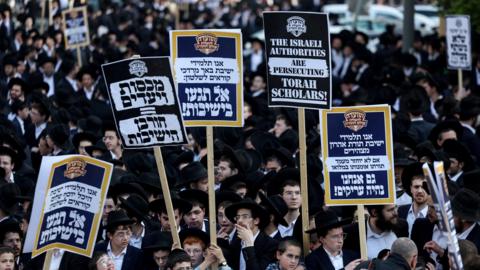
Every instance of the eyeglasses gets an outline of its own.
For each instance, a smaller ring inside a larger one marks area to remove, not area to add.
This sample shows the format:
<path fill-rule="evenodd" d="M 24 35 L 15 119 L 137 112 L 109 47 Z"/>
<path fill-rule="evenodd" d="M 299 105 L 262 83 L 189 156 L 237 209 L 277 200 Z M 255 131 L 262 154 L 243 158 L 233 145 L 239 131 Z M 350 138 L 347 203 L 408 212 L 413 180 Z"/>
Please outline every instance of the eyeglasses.
<path fill-rule="evenodd" d="M 201 249 L 197 249 L 193 248 L 194 249 L 188 249 L 188 248 L 184 250 L 188 253 L 199 254 L 203 252 Z"/>
<path fill-rule="evenodd" d="M 347 233 L 341 233 L 343 234 L 332 235 L 328 237 L 331 238 L 333 240 L 345 240 L 347 236 Z"/>
<path fill-rule="evenodd" d="M 244 215 L 238 215 L 234 217 L 234 220 L 237 221 L 243 219 L 248 219 L 252 218 L 252 216 L 247 214 L 242 214 Z"/>

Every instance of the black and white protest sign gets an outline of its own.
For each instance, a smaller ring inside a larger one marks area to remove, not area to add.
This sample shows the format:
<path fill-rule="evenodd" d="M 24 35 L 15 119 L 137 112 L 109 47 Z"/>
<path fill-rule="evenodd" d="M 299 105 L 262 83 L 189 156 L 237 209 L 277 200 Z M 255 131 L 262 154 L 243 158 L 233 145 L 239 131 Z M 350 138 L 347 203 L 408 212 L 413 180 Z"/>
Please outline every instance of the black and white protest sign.
<path fill-rule="evenodd" d="M 264 21 L 267 61 L 268 66 L 267 75 L 269 94 L 269 106 L 277 106 L 300 107 L 319 109 L 329 109 L 331 102 L 331 73 L 330 46 L 328 24 L 329 26 L 327 14 L 304 12 L 263 12 Z"/>
<path fill-rule="evenodd" d="M 470 18 L 468 15 L 451 15 L 446 17 L 446 30 L 448 65 L 448 69 L 458 69 L 471 70 L 471 41 Z"/>
<path fill-rule="evenodd" d="M 75 48 L 84 46 L 88 46 L 90 42 L 89 35 L 88 19 L 87 10 L 85 6 L 71 9 L 62 12 L 64 27 L 65 44 L 67 49 Z"/>
<path fill-rule="evenodd" d="M 107 87 L 117 128 L 125 148 L 143 148 L 155 146 L 174 145 L 187 143 L 186 135 L 175 89 L 168 57 L 147 57 L 128 59 L 102 65 L 102 69 Z"/>

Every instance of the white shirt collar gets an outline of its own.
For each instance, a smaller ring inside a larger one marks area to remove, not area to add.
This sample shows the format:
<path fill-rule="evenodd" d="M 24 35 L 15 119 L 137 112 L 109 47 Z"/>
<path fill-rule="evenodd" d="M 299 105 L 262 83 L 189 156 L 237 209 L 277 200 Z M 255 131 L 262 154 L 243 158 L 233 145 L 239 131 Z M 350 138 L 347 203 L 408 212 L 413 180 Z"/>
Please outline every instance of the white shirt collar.
<path fill-rule="evenodd" d="M 474 228 L 476 224 L 477 223 L 473 223 L 469 228 L 462 232 L 463 233 L 458 234 L 458 239 L 462 239 L 465 240 Z"/>
<path fill-rule="evenodd" d="M 469 125 L 461 122 L 461 125 L 469 130 L 474 134 L 476 134 L 476 130 Z"/>

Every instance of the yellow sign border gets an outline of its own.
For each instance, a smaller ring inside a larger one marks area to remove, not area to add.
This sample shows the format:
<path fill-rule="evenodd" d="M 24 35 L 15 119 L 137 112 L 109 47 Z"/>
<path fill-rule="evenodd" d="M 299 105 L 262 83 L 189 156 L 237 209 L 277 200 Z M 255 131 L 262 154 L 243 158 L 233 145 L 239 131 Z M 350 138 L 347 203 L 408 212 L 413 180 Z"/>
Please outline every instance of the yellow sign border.
<path fill-rule="evenodd" d="M 395 181 L 394 176 L 393 149 L 391 122 L 391 116 L 390 107 L 387 105 L 375 106 L 364 106 L 342 107 L 336 107 L 329 110 L 321 110 L 322 130 L 325 131 L 321 139 L 324 177 L 325 182 L 325 205 L 339 205 L 384 204 L 391 204 L 395 203 L 396 195 L 394 185 Z M 330 183 L 329 172 L 326 163 L 328 156 L 328 138 L 326 130 L 328 125 L 327 120 L 327 115 L 331 113 L 344 113 L 351 110 L 360 110 L 366 112 L 379 112 L 384 113 L 385 125 L 386 150 L 388 159 L 390 163 L 390 168 L 387 172 L 388 180 L 387 180 L 389 196 L 388 198 L 378 199 L 332 199 L 330 192 Z"/>
<path fill-rule="evenodd" d="M 171 47 L 172 71 L 174 80 L 178 87 L 175 74 L 175 64 L 177 57 L 177 41 L 178 37 L 187 37 L 196 36 L 202 34 L 212 34 L 222 38 L 234 38 L 236 46 L 236 57 L 240 81 L 237 85 L 236 92 L 237 104 L 237 121 L 226 121 L 204 120 L 184 120 L 184 124 L 186 127 L 207 126 L 243 127 L 243 123 L 243 73 L 243 59 L 242 52 L 241 33 L 235 32 L 208 30 L 200 31 L 196 30 L 184 31 L 176 31 L 171 31 Z M 182 105 L 179 99 L 180 105 L 180 110 Z M 180 113 L 182 113 L 181 109 Z"/>

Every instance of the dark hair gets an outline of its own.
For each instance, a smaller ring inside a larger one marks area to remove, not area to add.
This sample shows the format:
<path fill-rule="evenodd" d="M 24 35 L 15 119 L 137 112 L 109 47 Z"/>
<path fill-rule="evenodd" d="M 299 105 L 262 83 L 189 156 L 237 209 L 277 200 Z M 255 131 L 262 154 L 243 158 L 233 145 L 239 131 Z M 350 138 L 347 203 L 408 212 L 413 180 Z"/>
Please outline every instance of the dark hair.
<path fill-rule="evenodd" d="M 283 181 L 281 185 L 281 188 L 283 194 L 283 190 L 285 186 L 300 186 L 300 183 L 298 181 L 290 179 Z"/>
<path fill-rule="evenodd" d="M 292 126 L 292 124 L 287 117 L 283 114 L 280 114 L 276 116 L 276 121 L 280 120 L 284 120 L 286 125 L 288 126 Z"/>
<path fill-rule="evenodd" d="M 3 242 L 5 239 L 7 233 L 18 233 L 19 236 L 22 241 L 23 237 L 23 233 L 18 222 L 17 222 L 5 227 L 7 228 L 2 229 L 1 233 L 0 234 L 0 243 L 4 243 Z M 10 223 L 10 221 L 6 221 L 9 223 Z"/>
<path fill-rule="evenodd" d="M 131 230 L 131 226 L 130 224 L 126 225 L 128 224 L 120 224 L 122 225 L 112 226 L 107 226 L 106 230 L 108 234 L 109 233 L 113 235 L 117 230 L 125 229 L 129 229 L 130 228 Z"/>
<path fill-rule="evenodd" d="M 96 251 L 93 255 L 93 256 L 90 260 L 88 264 L 88 270 L 97 270 L 97 268 L 96 264 L 99 259 L 103 256 L 105 255 L 109 256 L 108 255 L 106 252 L 102 251 Z"/>
<path fill-rule="evenodd" d="M 232 170 L 237 169 L 234 163 L 228 156 L 222 155 L 219 161 L 223 161 L 228 163 L 229 164 L 229 168 Z"/>
<path fill-rule="evenodd" d="M 233 202 L 226 200 L 228 201 L 224 201 L 218 204 L 217 210 L 221 207 L 225 209 L 229 206 L 233 204 Z"/>
<path fill-rule="evenodd" d="M 15 252 L 13 248 L 4 246 L 0 246 L 0 255 L 7 253 L 10 253 L 15 254 Z"/>
<path fill-rule="evenodd" d="M 174 266 L 178 263 L 187 262 L 191 262 L 191 259 L 189 255 L 182 249 L 175 249 L 173 250 L 172 250 L 168 257 L 165 267 L 165 269 L 173 269 Z"/>
<path fill-rule="evenodd" d="M 302 250 L 302 246 L 301 246 L 300 242 L 293 237 L 287 237 L 285 238 L 279 242 L 277 249 L 277 251 L 283 254 L 287 249 L 289 246 L 293 246 L 297 247 L 301 250 Z"/>
<path fill-rule="evenodd" d="M 384 209 L 385 205 L 367 205 L 364 207 L 366 207 L 369 214 L 372 215 L 373 211 L 376 210 L 376 212 L 381 214 L 382 210 Z"/>

